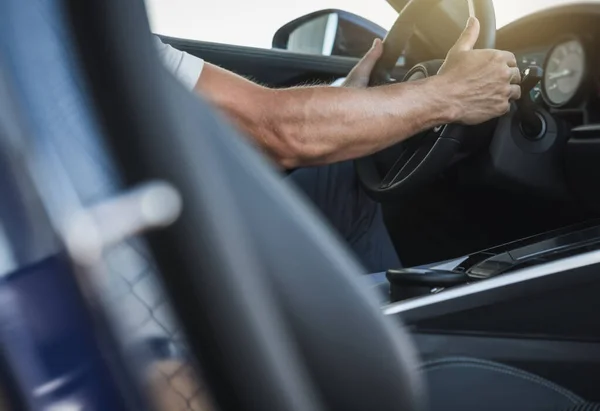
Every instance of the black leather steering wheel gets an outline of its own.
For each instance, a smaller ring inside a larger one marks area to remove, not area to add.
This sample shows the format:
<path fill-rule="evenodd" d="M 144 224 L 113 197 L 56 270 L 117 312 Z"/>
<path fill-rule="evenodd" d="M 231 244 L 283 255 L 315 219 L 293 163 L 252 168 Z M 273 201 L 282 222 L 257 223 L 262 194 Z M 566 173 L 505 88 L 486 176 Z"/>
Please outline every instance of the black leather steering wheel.
<path fill-rule="evenodd" d="M 419 134 L 403 142 L 374 154 L 355 161 L 357 175 L 368 195 L 376 201 L 385 201 L 395 199 L 432 179 L 448 166 L 461 146 L 467 127 L 450 123 Z M 370 85 L 375 86 L 393 82 L 391 74 L 417 24 L 423 19 L 427 19 L 428 12 L 441 1 L 456 1 L 454 0 L 411 0 L 401 11 L 396 21 L 383 42 L 384 51 L 371 76 Z M 475 48 L 494 48 L 496 32 L 495 12 L 492 0 L 468 0 L 470 15 L 477 17 L 482 28 Z M 408 72 L 403 81 L 435 75 L 441 66 L 442 59 L 418 64 Z"/>

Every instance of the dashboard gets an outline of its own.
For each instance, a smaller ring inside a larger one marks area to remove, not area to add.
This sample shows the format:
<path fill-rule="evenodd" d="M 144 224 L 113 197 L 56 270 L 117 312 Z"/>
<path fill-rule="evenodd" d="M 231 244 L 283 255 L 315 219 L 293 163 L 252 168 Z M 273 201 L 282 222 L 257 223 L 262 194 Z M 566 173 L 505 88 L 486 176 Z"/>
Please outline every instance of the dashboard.
<path fill-rule="evenodd" d="M 497 44 L 498 48 L 512 51 L 516 55 L 519 66 L 522 71 L 531 66 L 537 66 L 543 68 L 543 77 L 539 84 L 531 91 L 531 96 L 536 105 L 566 121 L 571 128 L 600 122 L 600 3 L 594 4 L 583 3 L 554 8 L 535 14 L 504 27 L 498 33 Z"/>
<path fill-rule="evenodd" d="M 549 9 L 532 15 L 505 26 L 497 34 L 497 48 L 512 51 L 515 55 L 521 71 L 535 65 L 543 69 L 542 79 L 531 92 L 531 99 L 537 112 L 542 114 L 547 123 L 552 125 L 554 132 L 539 140 L 525 140 L 514 127 L 509 135 L 514 143 L 522 149 L 518 153 L 526 158 L 521 164 L 515 165 L 516 151 L 502 154 L 506 160 L 500 173 L 514 185 L 527 188 L 533 196 L 545 193 L 576 204 L 595 214 L 600 212 L 600 195 L 595 188 L 600 174 L 600 3 L 583 2 Z M 505 147 L 506 139 L 498 139 L 496 147 Z"/>
<path fill-rule="evenodd" d="M 547 106 L 555 108 L 576 107 L 583 103 L 588 96 L 590 75 L 589 65 L 591 52 L 585 43 L 575 35 L 567 34 L 565 38 L 550 46 L 546 45 L 535 49 L 516 53 L 518 63 L 522 72 L 533 66 L 543 67 L 544 76 L 541 81 L 531 92 L 531 96 L 534 101 L 543 101 Z"/>
<path fill-rule="evenodd" d="M 465 151 L 484 153 L 480 162 L 465 163 L 465 168 L 474 167 L 464 175 L 479 175 L 477 183 L 484 187 L 495 187 L 525 196 L 535 201 L 542 199 L 580 205 L 585 203 L 585 210 L 600 214 L 600 190 L 594 189 L 600 179 L 600 1 L 581 1 L 546 9 L 510 23 L 497 31 L 495 48 L 514 52 L 522 72 L 535 65 L 543 70 L 531 70 L 540 76 L 540 81 L 530 91 L 530 100 L 522 99 L 514 104 L 509 115 L 499 118 L 490 139 L 479 138 L 487 131 L 473 131 L 475 137 L 467 141 Z M 416 35 L 411 40 L 407 61 L 410 66 L 420 62 L 444 58 L 449 43 L 456 40 L 461 29 L 451 16 L 441 17 L 436 14 L 436 23 L 416 27 Z M 433 11 L 439 14 L 442 7 Z"/>
<path fill-rule="evenodd" d="M 539 84 L 531 91 L 531 96 L 536 104 L 554 114 L 563 115 L 572 126 L 583 125 L 591 121 L 596 123 L 600 122 L 600 41 L 600 2 L 582 2 L 546 9 L 516 21 L 500 29 L 497 34 L 497 48 L 512 51 L 517 57 L 520 69 L 525 70 L 531 66 L 537 66 L 543 69 L 543 77 Z M 460 34 L 468 13 L 464 6 L 468 2 L 445 0 L 439 2 L 439 7 L 434 8 L 427 20 L 427 24 L 417 25 L 416 30 L 420 34 L 413 39 L 411 50 L 414 55 L 413 63 L 442 58 L 446 52 Z"/>
<path fill-rule="evenodd" d="M 474 129 L 463 145 L 464 153 L 440 179 L 439 185 L 434 186 L 420 198 L 408 201 L 403 211 L 408 216 L 413 209 L 427 209 L 431 203 L 442 203 L 446 209 L 455 210 L 452 221 L 444 221 L 450 239 L 457 232 L 470 232 L 462 239 L 478 238 L 463 249 L 450 251 L 441 257 L 448 258 L 481 247 L 481 239 L 488 239 L 492 245 L 600 216 L 600 192 L 597 188 L 600 172 L 600 0 L 592 4 L 571 4 L 547 9 L 518 20 L 499 29 L 496 38 L 496 48 L 513 52 L 522 71 L 534 65 L 543 68 L 542 79 L 531 91 L 534 119 L 544 120 L 543 133 L 530 133 L 523 126 L 523 110 L 515 102 L 510 112 L 491 123 L 488 128 Z M 407 61 L 416 64 L 420 62 L 444 58 L 447 49 L 428 45 L 422 35 L 413 39 Z M 414 238 L 409 241 L 400 240 L 398 244 L 406 256 L 420 253 L 419 247 L 428 248 L 426 240 L 413 246 Z M 408 223 L 403 227 L 404 232 L 421 233 L 422 226 Z M 437 234 L 438 227 L 436 223 L 429 232 Z M 442 193 L 447 186 L 459 188 Z M 452 32 L 446 36 L 455 41 L 456 35 Z M 426 217 L 433 219 L 435 214 L 431 211 Z M 412 214 L 421 217 L 421 211 Z"/>

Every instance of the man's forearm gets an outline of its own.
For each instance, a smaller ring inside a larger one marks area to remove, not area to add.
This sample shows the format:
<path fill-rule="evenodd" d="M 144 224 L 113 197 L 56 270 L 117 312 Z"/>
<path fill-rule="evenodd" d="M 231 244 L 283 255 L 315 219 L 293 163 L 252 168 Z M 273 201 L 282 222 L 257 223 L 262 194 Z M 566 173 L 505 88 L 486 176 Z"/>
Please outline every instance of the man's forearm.
<path fill-rule="evenodd" d="M 217 68 L 212 67 L 203 74 L 199 83 L 199 91 L 222 109 L 276 161 L 285 168 L 289 168 L 335 162 L 371 154 L 405 139 L 425 129 L 451 121 L 456 118 L 453 108 L 443 90 L 444 85 L 434 78 L 420 81 L 367 89 L 326 87 L 306 87 L 276 90 L 265 88 Z"/>
<path fill-rule="evenodd" d="M 431 127 L 453 121 L 456 117 L 453 107 L 445 98 L 434 78 L 417 82 L 397 84 L 393 86 L 364 89 L 316 87 L 271 90 L 269 101 L 265 107 L 263 136 L 268 144 L 274 140 L 283 143 L 281 152 L 273 153 L 281 164 L 287 167 L 294 167 L 336 162 L 364 156 L 381 150 Z"/>

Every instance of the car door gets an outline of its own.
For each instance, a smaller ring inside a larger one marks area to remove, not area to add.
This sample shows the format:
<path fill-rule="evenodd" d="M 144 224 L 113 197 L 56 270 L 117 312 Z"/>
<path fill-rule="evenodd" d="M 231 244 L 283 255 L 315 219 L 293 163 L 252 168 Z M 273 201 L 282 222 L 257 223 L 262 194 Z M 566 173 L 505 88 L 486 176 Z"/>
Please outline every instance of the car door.
<path fill-rule="evenodd" d="M 149 15 L 153 31 L 160 36 L 165 43 L 264 85 L 275 87 L 287 87 L 310 84 L 329 84 L 347 75 L 369 47 L 374 37 L 384 37 L 397 15 L 393 7 L 384 0 L 354 2 L 350 4 L 337 0 L 310 0 L 300 5 L 293 2 L 274 2 L 270 0 L 254 0 L 250 2 L 239 0 L 231 0 L 222 4 L 213 4 L 206 8 L 199 0 L 180 0 L 176 2 L 165 0 L 146 0 Z M 348 18 L 343 21 L 354 29 L 357 24 L 365 30 L 354 31 L 354 38 L 345 42 L 361 42 L 367 45 L 350 53 L 341 53 L 334 50 L 325 54 L 306 49 L 301 52 L 272 48 L 273 38 L 279 29 L 287 23 L 308 16 L 321 16 L 316 10 L 339 12 Z M 405 68 L 399 65 L 397 77 L 403 76 Z M 345 10 L 338 10 L 341 5 Z"/>
<path fill-rule="evenodd" d="M 358 62 L 358 58 L 294 53 L 285 50 L 269 49 L 264 49 L 253 47 L 215 43 L 170 37 L 162 37 L 163 41 L 179 49 L 201 58 L 211 63 L 253 80 L 259 83 L 273 87 L 288 87 L 306 84 L 329 84 L 347 75 L 354 65 Z"/>

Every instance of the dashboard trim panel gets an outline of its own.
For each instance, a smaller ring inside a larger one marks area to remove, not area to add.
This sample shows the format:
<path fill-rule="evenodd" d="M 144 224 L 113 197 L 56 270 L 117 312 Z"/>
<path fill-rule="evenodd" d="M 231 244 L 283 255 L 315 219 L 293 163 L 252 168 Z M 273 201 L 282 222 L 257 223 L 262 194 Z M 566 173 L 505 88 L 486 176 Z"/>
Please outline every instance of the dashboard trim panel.
<path fill-rule="evenodd" d="M 597 280 L 597 272 L 600 268 L 600 249 L 564 259 L 502 275 L 475 283 L 446 290 L 439 293 L 392 304 L 382 307 L 384 315 L 401 315 L 404 322 L 408 323 L 477 307 L 524 296 L 533 292 L 539 292 L 564 287 L 566 283 L 571 284 Z"/>

